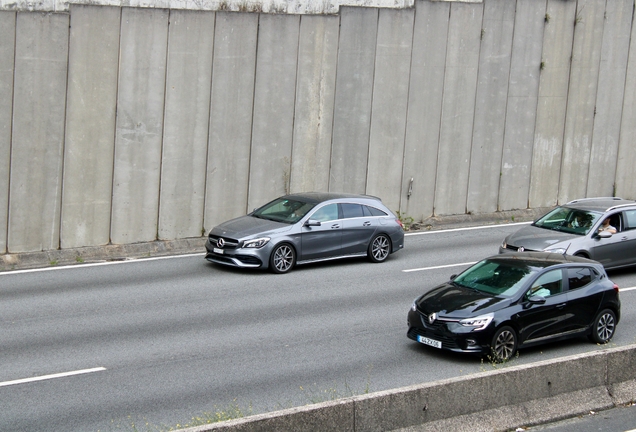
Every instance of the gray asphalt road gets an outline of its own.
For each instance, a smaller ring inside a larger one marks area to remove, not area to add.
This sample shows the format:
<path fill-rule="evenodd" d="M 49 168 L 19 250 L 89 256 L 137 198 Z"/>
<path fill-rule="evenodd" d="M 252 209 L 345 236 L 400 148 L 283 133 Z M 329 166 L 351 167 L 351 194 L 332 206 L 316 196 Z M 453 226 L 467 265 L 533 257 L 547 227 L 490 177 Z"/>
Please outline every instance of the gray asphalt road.
<path fill-rule="evenodd" d="M 192 418 L 231 412 L 236 406 L 245 414 L 263 412 L 473 373 L 494 368 L 472 357 L 445 353 L 416 344 L 406 338 L 406 313 L 415 297 L 473 262 L 495 252 L 502 238 L 519 226 L 428 233 L 406 237 L 406 249 L 379 265 L 360 260 L 304 266 L 285 276 L 222 268 L 206 263 L 201 255 L 0 275 L 0 431 L 143 431 L 192 423 Z M 514 365 L 601 349 L 583 339 L 522 351 Z M 623 292 L 623 318 L 611 346 L 636 343 L 636 289 Z M 623 288 L 636 287 L 636 270 L 610 273 L 611 278 Z M 49 377 L 49 375 L 79 371 L 84 373 Z"/>

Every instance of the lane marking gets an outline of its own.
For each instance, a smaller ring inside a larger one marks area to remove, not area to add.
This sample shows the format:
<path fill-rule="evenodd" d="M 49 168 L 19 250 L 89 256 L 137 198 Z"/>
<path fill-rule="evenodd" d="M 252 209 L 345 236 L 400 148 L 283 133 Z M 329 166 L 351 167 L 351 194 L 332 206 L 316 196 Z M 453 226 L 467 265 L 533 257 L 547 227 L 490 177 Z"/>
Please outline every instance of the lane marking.
<path fill-rule="evenodd" d="M 405 236 L 412 236 L 433 234 L 440 233 L 456 232 L 460 231 L 475 230 L 480 229 L 499 228 L 511 226 L 527 225 L 533 222 L 518 222 L 516 223 L 512 223 L 493 225 L 479 226 L 459 228 L 449 229 L 434 230 L 421 232 L 405 233 Z"/>
<path fill-rule="evenodd" d="M 149 261 L 199 256 L 205 256 L 204 252 L 198 253 L 145 258 L 135 258 L 101 262 L 93 263 L 75 264 L 63 266 L 54 266 L 41 268 L 17 270 L 0 272 L 0 276 L 48 271 L 72 269 L 130 263 L 134 262 L 145 261 Z M 496 228 L 519 225 L 529 224 L 532 222 L 519 222 L 515 223 L 492 225 L 468 227 L 463 228 L 445 229 L 430 231 L 409 233 L 405 233 L 405 236 L 409 236 L 433 234 L 439 233 L 481 229 Z"/>
<path fill-rule="evenodd" d="M 103 367 L 95 367 L 97 368 L 86 369 L 54 374 L 47 375 L 36 377 L 14 380 L 10 381 L 0 382 L 0 387 L 40 381 L 53 379 L 72 376 L 76 375 L 85 374 L 107 370 Z"/>
<path fill-rule="evenodd" d="M 636 287 L 621 288 L 619 285 L 619 294 L 620 292 L 631 291 L 636 290 Z"/>
<path fill-rule="evenodd" d="M 466 266 L 475 264 L 477 261 L 473 262 L 471 262 L 452 264 L 436 266 L 419 268 L 402 270 L 402 272 L 409 272 L 422 271 L 439 269 L 453 267 L 462 266 Z"/>
<path fill-rule="evenodd" d="M 17 270 L 2 272 L 0 272 L 0 276 L 27 273 L 41 272 L 46 271 L 61 270 L 103 266 L 119 264 L 136 263 L 143 261 L 153 261 L 167 259 L 201 256 L 205 255 L 205 253 L 196 253 L 192 254 L 186 254 L 155 257 L 141 258 L 135 258 L 119 260 L 91 263 L 77 264 L 62 266 L 54 266 L 41 268 Z"/>

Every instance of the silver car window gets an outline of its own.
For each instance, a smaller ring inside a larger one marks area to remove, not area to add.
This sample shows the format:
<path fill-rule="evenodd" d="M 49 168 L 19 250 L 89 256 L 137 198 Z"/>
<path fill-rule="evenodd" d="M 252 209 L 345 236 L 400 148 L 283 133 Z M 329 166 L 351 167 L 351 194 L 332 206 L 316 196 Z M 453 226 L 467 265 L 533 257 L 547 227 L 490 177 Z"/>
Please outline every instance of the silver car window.
<path fill-rule="evenodd" d="M 593 227 L 602 215 L 601 213 L 576 209 L 565 207 L 558 207 L 548 213 L 533 223 L 534 226 L 541 228 L 565 232 L 573 234 L 584 235 L 588 234 Z"/>
<path fill-rule="evenodd" d="M 629 210 L 624 212 L 626 220 L 626 229 L 636 229 L 636 210 Z"/>

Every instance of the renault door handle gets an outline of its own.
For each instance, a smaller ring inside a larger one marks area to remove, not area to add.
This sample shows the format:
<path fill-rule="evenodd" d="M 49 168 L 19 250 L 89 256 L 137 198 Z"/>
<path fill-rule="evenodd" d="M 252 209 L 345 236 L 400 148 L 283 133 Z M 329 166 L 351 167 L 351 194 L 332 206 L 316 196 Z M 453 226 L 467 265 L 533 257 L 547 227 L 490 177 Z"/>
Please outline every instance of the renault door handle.
<path fill-rule="evenodd" d="M 563 303 L 556 305 L 557 306 L 555 307 L 560 309 L 565 307 L 566 305 L 566 303 Z"/>

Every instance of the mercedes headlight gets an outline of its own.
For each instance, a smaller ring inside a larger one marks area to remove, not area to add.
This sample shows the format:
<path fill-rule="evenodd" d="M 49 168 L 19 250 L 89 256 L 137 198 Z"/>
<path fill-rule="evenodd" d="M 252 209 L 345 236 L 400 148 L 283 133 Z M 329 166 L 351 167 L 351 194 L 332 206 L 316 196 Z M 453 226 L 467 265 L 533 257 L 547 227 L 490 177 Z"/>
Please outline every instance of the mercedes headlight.
<path fill-rule="evenodd" d="M 261 237 L 263 238 L 259 238 L 245 241 L 243 245 L 244 248 L 260 248 L 264 246 L 270 241 L 270 237 Z"/>

